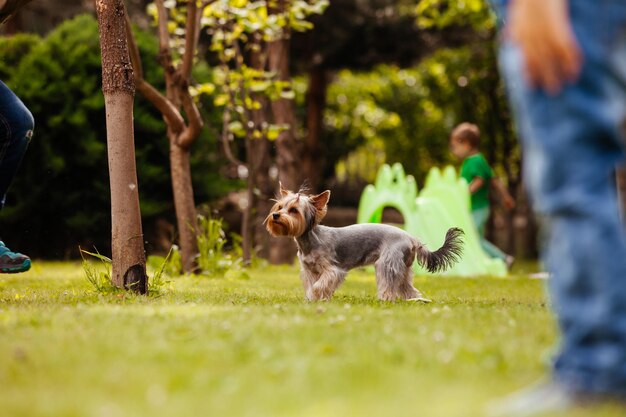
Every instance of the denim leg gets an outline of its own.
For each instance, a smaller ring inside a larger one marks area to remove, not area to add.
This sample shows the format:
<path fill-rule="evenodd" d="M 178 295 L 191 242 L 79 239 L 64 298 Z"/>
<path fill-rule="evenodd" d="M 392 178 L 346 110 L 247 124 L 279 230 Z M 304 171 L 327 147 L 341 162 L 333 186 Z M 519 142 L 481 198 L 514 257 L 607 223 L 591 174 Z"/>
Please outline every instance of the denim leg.
<path fill-rule="evenodd" d="M 504 260 L 506 259 L 506 254 L 486 239 L 485 236 L 486 223 L 489 217 L 490 211 L 489 207 L 485 207 L 480 209 L 472 210 L 472 218 L 475 225 L 478 231 L 480 242 L 481 247 L 483 250 L 489 257 Z"/>
<path fill-rule="evenodd" d="M 0 80 L 0 209 L 4 204 L 7 191 L 17 171 L 25 153 L 33 133 L 34 125 L 34 120 L 31 113 L 17 96 Z"/>
<path fill-rule="evenodd" d="M 552 299 L 562 333 L 561 345 L 554 363 L 554 378 L 572 388 L 585 391 L 626 395 L 626 236 L 619 218 L 615 185 L 613 179 L 615 166 L 624 160 L 624 139 L 622 131 L 626 117 L 626 66 L 615 63 L 626 62 L 626 37 L 619 27 L 626 27 L 626 6 L 617 2 L 572 0 L 571 15 L 576 36 L 586 57 L 580 79 L 556 96 L 549 96 L 525 85 L 522 70 L 522 57 L 513 44 L 502 44 L 500 59 L 523 142 L 525 177 L 536 209 L 546 217 L 549 235 L 545 256 L 548 267 L 553 275 L 549 283 Z"/>
<path fill-rule="evenodd" d="M 493 259 L 499 259 L 505 262 L 507 255 L 503 252 L 496 246 L 484 238 L 481 238 L 480 244 L 483 251 L 487 253 L 487 255 Z"/>
<path fill-rule="evenodd" d="M 489 206 L 484 208 L 472 210 L 471 215 L 472 215 L 472 219 L 480 237 L 484 238 L 485 233 L 486 225 L 490 212 Z"/>

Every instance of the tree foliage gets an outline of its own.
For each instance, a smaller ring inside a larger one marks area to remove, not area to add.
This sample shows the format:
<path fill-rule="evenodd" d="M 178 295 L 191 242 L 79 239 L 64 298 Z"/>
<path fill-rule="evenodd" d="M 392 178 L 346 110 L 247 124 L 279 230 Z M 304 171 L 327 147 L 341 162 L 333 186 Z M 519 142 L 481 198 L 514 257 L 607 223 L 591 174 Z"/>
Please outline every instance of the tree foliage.
<path fill-rule="evenodd" d="M 487 0 L 420 0 L 416 6 L 417 22 L 420 27 L 425 28 L 449 29 L 451 27 L 470 26 L 474 29 L 476 34 L 483 34 L 488 32 L 492 32 L 495 28 L 495 18 L 488 4 Z"/>
<path fill-rule="evenodd" d="M 448 149 L 448 132 L 459 121 L 477 122 L 483 132 L 483 150 L 500 174 L 514 180 L 519 177 L 519 156 L 492 45 L 494 21 L 484 2 L 477 0 L 423 0 L 419 2 L 383 0 L 334 0 L 323 14 L 313 16 L 307 11 L 272 17 L 265 1 L 217 0 L 204 10 L 203 26 L 210 31 L 211 50 L 206 53 L 216 70 L 202 64 L 195 67 L 193 94 L 197 96 L 203 117 L 214 130 L 205 130 L 192 157 L 196 202 L 205 202 L 233 188 L 218 172 L 222 157 L 217 147 L 215 130 L 222 126 L 224 109 L 230 107 L 231 116 L 226 129 L 240 145 L 233 148 L 236 155 L 244 160 L 243 136 L 274 138 L 283 126 L 254 124 L 249 132 L 250 111 L 259 110 L 260 96 L 294 98 L 299 121 L 305 119 L 306 76 L 299 76 L 294 83 L 275 80 L 266 67 L 258 69 L 250 59 L 254 51 L 284 29 L 309 29 L 311 21 L 315 26 L 304 35 L 292 33 L 292 58 L 298 60 L 294 67 L 303 71 L 314 61 L 333 73 L 327 94 L 323 139 L 326 181 L 336 175 L 370 179 L 382 162 L 401 162 L 420 182 L 430 167 L 453 161 Z M 76 252 L 78 244 L 106 251 L 110 227 L 102 92 L 100 88 L 100 63 L 96 20 L 84 15 L 59 26 L 44 39 L 29 34 L 0 39 L 0 77 L 19 95 L 36 116 L 35 135 L 0 220 L 3 235 L 29 254 L 59 257 Z M 135 125 L 141 207 L 148 235 L 153 221 L 160 217 L 174 219 L 165 129 L 161 116 L 141 95 L 136 96 Z M 156 61 L 158 47 L 154 35 L 139 31 L 136 35 L 144 65 L 144 77 L 158 88 L 163 89 L 163 74 Z M 174 61 L 180 58 L 183 45 L 180 36 L 185 14 L 174 0 L 167 3 L 174 22 L 169 28 L 174 47 Z M 308 7 L 322 7 L 323 2 L 291 2 Z M 304 137 L 304 123 L 296 127 L 299 137 Z M 244 94 L 228 95 L 242 86 Z M 293 27 L 292 19 L 306 17 Z"/>
<path fill-rule="evenodd" d="M 482 49 L 467 47 L 440 50 L 414 67 L 378 66 L 373 71 L 362 73 L 345 70 L 339 73 L 337 79 L 329 88 L 328 108 L 325 115 L 326 138 L 329 154 L 343 176 L 359 176 L 370 182 L 382 160 L 377 158 L 375 163 L 357 163 L 354 158 L 372 162 L 369 154 L 382 150 L 386 162 L 401 162 L 407 171 L 422 181 L 430 167 L 455 162 L 448 149 L 449 132 L 459 122 L 468 121 L 478 124 L 482 131 L 482 150 L 500 173 L 510 180 L 518 180 L 520 155 L 511 125 L 511 118 L 504 94 L 504 88 L 497 71 L 493 47 Z"/>
<path fill-rule="evenodd" d="M 369 44 L 370 64 L 378 64 L 371 69 L 352 61 L 347 50 L 343 58 L 344 68 L 337 72 L 328 89 L 328 103 L 324 118 L 325 130 L 323 141 L 328 160 L 325 181 L 336 173 L 343 178 L 356 177 L 366 181 L 372 180 L 378 167 L 383 161 L 403 163 L 407 171 L 421 180 L 432 166 L 454 162 L 448 150 L 448 134 L 455 124 L 464 121 L 476 122 L 483 131 L 483 150 L 499 172 L 515 182 L 519 176 L 519 153 L 511 126 L 511 121 L 496 63 L 494 47 L 495 19 L 486 2 L 479 0 L 422 0 L 417 3 L 376 1 L 380 8 L 348 0 L 333 3 L 324 18 L 337 20 L 341 15 L 347 24 L 334 30 L 340 33 L 336 48 L 345 48 L 345 42 L 351 44 L 351 32 L 340 31 L 351 26 L 353 32 L 368 30 L 383 24 L 406 29 L 406 35 L 425 42 L 424 47 L 412 55 L 413 62 L 406 60 L 407 56 L 399 54 L 394 58 L 388 54 L 395 49 L 380 51 L 376 45 L 384 44 L 384 38 L 374 40 L 362 35 L 362 44 Z M 324 33 L 316 33 L 331 23 L 325 20 L 311 34 L 322 42 L 313 46 L 321 56 L 321 61 L 331 65 L 333 45 L 325 46 Z M 303 105 L 307 79 L 303 77 L 297 87 L 299 104 Z M 411 18 L 411 30 L 406 25 L 406 18 Z M 392 36 L 390 40 L 400 43 L 400 37 Z M 352 18 L 347 11 L 354 11 Z"/>
<path fill-rule="evenodd" d="M 219 0 L 210 3 L 204 12 L 203 24 L 211 37 L 210 52 L 216 56 L 219 64 L 213 86 L 202 86 L 210 91 L 217 85 L 219 94 L 215 98 L 215 105 L 224 106 L 225 116 L 225 127 L 231 135 L 253 139 L 267 138 L 273 140 L 277 138 L 280 132 L 289 127 L 270 123 L 266 119 L 260 124 L 255 122 L 251 112 L 262 109 L 261 97 L 271 100 L 284 99 L 293 99 L 295 96 L 289 80 L 281 80 L 267 68 L 267 43 L 290 36 L 291 31 L 303 32 L 312 28 L 312 23 L 307 20 L 311 15 L 321 14 L 328 5 L 328 0 L 296 1 L 289 2 L 286 10 L 272 10 L 272 2 L 241 0 Z"/>

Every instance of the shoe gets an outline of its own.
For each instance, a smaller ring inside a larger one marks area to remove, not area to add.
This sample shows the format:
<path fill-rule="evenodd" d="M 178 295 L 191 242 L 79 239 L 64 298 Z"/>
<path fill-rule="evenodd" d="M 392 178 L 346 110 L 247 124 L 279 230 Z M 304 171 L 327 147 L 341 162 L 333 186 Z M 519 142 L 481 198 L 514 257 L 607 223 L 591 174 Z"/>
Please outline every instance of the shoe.
<path fill-rule="evenodd" d="M 602 404 L 615 401 L 612 397 L 584 392 L 579 392 L 569 389 L 560 383 L 543 381 L 495 402 L 489 405 L 487 409 L 487 415 L 490 417 L 526 417 L 541 416 L 552 413 L 563 413 L 590 406 Z"/>
<path fill-rule="evenodd" d="M 31 265 L 31 261 L 29 257 L 20 253 L 13 252 L 0 240 L 0 273 L 17 273 L 24 272 L 30 269 Z"/>

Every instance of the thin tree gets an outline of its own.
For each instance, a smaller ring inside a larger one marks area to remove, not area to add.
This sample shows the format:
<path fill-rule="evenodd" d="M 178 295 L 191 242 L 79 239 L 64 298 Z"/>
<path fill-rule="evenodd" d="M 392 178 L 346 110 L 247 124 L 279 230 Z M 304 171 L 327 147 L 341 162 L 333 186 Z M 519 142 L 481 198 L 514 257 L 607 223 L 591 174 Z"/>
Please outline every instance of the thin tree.
<path fill-rule="evenodd" d="M 297 120 L 293 101 L 282 97 L 272 102 L 271 107 L 275 123 L 289 127 L 282 131 L 276 140 L 276 162 L 278 170 L 278 179 L 286 189 L 297 190 L 305 179 L 302 174 L 302 146 L 297 140 L 295 132 Z M 290 28 L 286 27 L 280 37 L 268 43 L 269 70 L 275 74 L 278 80 L 289 83 L 291 79 L 289 68 L 290 60 L 289 52 L 290 38 Z M 296 253 L 296 247 L 293 241 L 289 239 L 272 239 L 270 248 L 269 259 L 271 263 L 291 263 Z M 290 5 L 289 0 L 277 0 L 270 10 L 271 14 L 278 15 L 286 13 Z"/>
<path fill-rule="evenodd" d="M 268 114 L 269 99 L 268 92 L 272 85 L 272 75 L 264 71 L 266 58 L 261 34 L 256 31 L 241 39 L 233 37 L 225 44 L 214 42 L 220 64 L 220 69 L 223 77 L 222 88 L 226 97 L 221 138 L 225 155 L 231 163 L 246 172 L 246 190 L 245 205 L 242 211 L 242 222 L 241 229 L 243 264 L 249 266 L 252 259 L 255 236 L 259 231 L 269 201 L 268 189 L 272 189 L 268 173 L 270 164 L 268 135 L 277 135 L 280 128 L 268 123 Z M 230 143 L 235 139 L 236 133 L 244 138 L 245 162 L 240 160 L 231 149 Z M 218 26 L 218 30 L 229 32 L 236 23 L 231 20 Z"/>
<path fill-rule="evenodd" d="M 158 19 L 159 61 L 164 71 L 165 83 L 165 96 L 144 79 L 140 57 L 134 38 L 129 19 L 127 19 L 126 34 L 131 50 L 131 57 L 136 76 L 138 91 L 160 111 L 166 124 L 170 150 L 170 166 L 173 192 L 182 262 L 183 272 L 192 272 L 196 266 L 195 258 L 198 252 L 197 237 L 197 214 L 194 199 L 190 163 L 191 147 L 201 133 L 203 122 L 197 107 L 189 90 L 189 82 L 195 54 L 197 49 L 202 11 L 211 1 L 205 1 L 199 8 L 196 0 L 187 1 L 187 7 L 184 40 L 184 53 L 179 63 L 174 66 L 170 34 L 168 27 L 168 12 L 163 0 L 155 0 Z M 187 119 L 182 118 L 181 109 Z"/>
<path fill-rule="evenodd" d="M 256 1 L 246 1 L 236 4 L 227 0 L 217 0 L 207 10 L 207 26 L 212 38 L 211 49 L 220 61 L 218 83 L 222 93 L 220 101 L 225 105 L 222 134 L 222 140 L 225 154 L 232 163 L 246 173 L 247 184 L 246 203 L 243 209 L 242 224 L 243 255 L 245 264 L 249 264 L 253 251 L 252 242 L 267 243 L 267 239 L 259 238 L 267 235 L 263 229 L 261 219 L 267 215 L 269 198 L 278 190 L 269 175 L 271 163 L 270 150 L 271 141 L 276 141 L 278 170 L 285 185 L 295 189 L 300 183 L 300 159 L 294 134 L 296 123 L 292 100 L 295 96 L 287 68 L 282 67 L 284 62 L 288 65 L 288 50 L 281 50 L 272 56 L 271 45 L 289 36 L 292 30 L 308 31 L 312 26 L 306 19 L 311 15 L 322 13 L 328 3 L 324 0 L 300 1 L 287 4 L 281 1 L 281 10 L 272 10 L 274 2 Z M 238 137 L 244 139 L 245 161 L 239 160 L 230 145 Z M 291 242 L 286 242 L 294 247 L 276 251 L 281 255 L 286 251 L 290 260 L 295 253 L 295 247 Z M 281 110 L 275 111 L 272 124 L 270 112 L 277 102 Z M 267 248 L 258 248 L 261 254 L 268 255 Z M 288 42 L 279 44 L 288 48 Z"/>
<path fill-rule="evenodd" d="M 137 291 L 143 294 L 147 293 L 147 278 L 145 266 L 145 257 L 136 170 L 133 123 L 133 106 L 135 87 L 134 77 L 125 36 L 125 8 L 122 0 L 96 0 L 102 59 L 102 88 L 105 101 L 107 140 L 111 196 L 112 240 L 112 281 L 114 285 Z"/>

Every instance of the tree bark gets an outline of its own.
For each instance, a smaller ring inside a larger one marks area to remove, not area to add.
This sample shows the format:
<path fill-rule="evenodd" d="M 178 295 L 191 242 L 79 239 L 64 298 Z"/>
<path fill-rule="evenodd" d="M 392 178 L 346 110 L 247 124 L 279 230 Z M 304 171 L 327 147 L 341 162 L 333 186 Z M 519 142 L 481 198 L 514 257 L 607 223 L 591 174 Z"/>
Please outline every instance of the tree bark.
<path fill-rule="evenodd" d="M 170 146 L 170 169 L 181 256 L 183 273 L 192 273 L 197 267 L 196 259 L 198 252 L 197 236 L 198 228 L 190 164 L 190 148 L 200 134 L 204 124 L 189 92 L 188 85 L 194 56 L 197 46 L 200 21 L 196 1 L 188 2 L 185 38 L 185 50 L 182 61 L 177 68 L 173 66 L 167 24 L 167 11 L 162 0 L 158 0 L 154 2 L 158 12 L 159 61 L 164 70 L 166 89 L 165 96 L 143 79 L 139 55 L 132 32 L 129 21 L 126 22 L 126 35 L 132 47 L 131 54 L 133 65 L 137 70 L 139 80 L 138 89 L 161 112 L 168 129 L 167 134 Z M 183 120 L 181 109 L 185 112 L 188 121 Z"/>
<path fill-rule="evenodd" d="M 96 5 L 99 27 L 102 61 L 102 88 L 105 100 L 108 157 L 111 193 L 112 243 L 112 281 L 114 285 L 139 292 L 143 294 L 147 293 L 147 277 L 145 269 L 145 258 L 136 169 L 133 124 L 133 107 L 135 84 L 125 33 L 125 8 L 122 0 L 97 0 Z"/>
<path fill-rule="evenodd" d="M 321 138 L 323 131 L 323 114 L 326 103 L 326 98 L 327 82 L 325 70 L 317 64 L 309 71 L 309 83 L 306 96 L 306 102 L 307 134 L 305 138 L 304 150 L 302 154 L 302 170 L 304 178 L 307 179 L 309 184 L 313 191 L 317 191 L 322 181 L 323 163 L 323 147 L 321 143 Z"/>
<path fill-rule="evenodd" d="M 197 266 L 196 257 L 198 252 L 197 237 L 197 215 L 192 184 L 190 164 L 190 151 L 176 144 L 175 140 L 170 137 L 170 165 L 173 193 L 181 253 L 181 258 L 183 271 L 187 273 L 193 272 Z"/>
<path fill-rule="evenodd" d="M 193 191 L 190 162 L 190 147 L 180 145 L 180 138 L 185 129 L 177 133 L 168 126 L 168 135 L 170 150 L 170 171 L 172 182 L 172 187 L 179 240 L 182 268 L 184 273 L 191 273 L 197 268 L 196 258 L 198 253 L 197 234 L 198 229 L 197 222 L 197 214 Z M 167 99 L 179 113 L 181 106 L 180 95 L 188 92 L 182 91 L 173 76 L 166 76 L 166 95 Z M 164 64 L 164 71 L 168 72 L 168 66 Z"/>
<path fill-rule="evenodd" d="M 256 140 L 246 136 L 245 141 L 248 171 L 246 191 L 246 205 L 243 209 L 242 218 L 242 253 L 244 266 L 248 267 L 251 263 L 253 248 L 253 231 L 252 222 L 254 217 L 253 214 L 253 210 L 255 206 L 255 198 L 254 191 L 255 187 L 254 162 L 255 156 L 253 152 L 254 146 L 252 142 Z"/>
<path fill-rule="evenodd" d="M 252 143 L 251 149 L 254 156 L 254 171 L 253 173 L 255 186 L 254 201 L 254 242 L 257 255 L 265 259 L 269 259 L 270 247 L 270 236 L 265 229 L 264 220 L 274 203 L 270 199 L 275 198 L 275 186 L 269 175 L 269 171 L 271 163 L 270 151 L 270 143 L 265 137 Z"/>
<path fill-rule="evenodd" d="M 33 0 L 7 0 L 0 9 L 0 24 L 2 24 L 9 19 L 12 19 L 7 22 L 7 27 L 5 27 L 5 34 L 10 35 L 22 31 L 22 24 L 21 17 L 19 14 L 19 10 Z"/>
<path fill-rule="evenodd" d="M 276 124 L 289 126 L 288 128 L 280 133 L 276 141 L 278 176 L 284 187 L 293 190 L 297 190 L 303 181 L 302 174 L 300 152 L 301 150 L 295 136 L 295 131 L 296 119 L 294 107 L 292 100 L 282 98 L 272 102 L 271 106 L 274 118 Z M 289 64 L 289 39 L 281 39 L 268 43 L 269 63 L 270 71 L 275 72 L 279 80 L 284 81 L 290 81 Z"/>
<path fill-rule="evenodd" d="M 275 123 L 289 126 L 286 130 L 280 133 L 275 142 L 276 148 L 276 161 L 278 169 L 278 177 L 284 188 L 292 190 L 297 190 L 303 182 L 301 163 L 301 148 L 298 143 L 295 136 L 296 117 L 293 102 L 288 99 L 282 98 L 272 102 L 271 106 Z M 290 81 L 289 64 L 289 40 L 286 36 L 281 39 L 273 41 L 268 44 L 268 54 L 270 71 L 276 73 L 279 80 Z M 291 263 L 295 256 L 297 249 L 293 240 L 285 238 L 276 238 L 271 240 L 272 244 L 270 248 L 269 260 L 273 263 Z M 281 11 L 284 7 L 284 1 L 279 0 L 278 5 Z"/>
<path fill-rule="evenodd" d="M 269 200 L 275 197 L 275 184 L 270 177 L 269 173 L 272 160 L 270 153 L 271 145 L 268 139 L 264 136 L 250 142 L 247 151 L 247 157 L 249 169 L 249 175 L 254 184 L 254 189 L 251 195 L 252 201 L 248 203 L 251 204 L 252 230 L 252 241 L 254 245 L 254 251 L 260 258 L 269 259 L 270 236 L 265 228 L 264 220 L 274 203 Z M 261 108 L 251 110 L 251 116 L 255 127 L 261 127 L 270 120 L 270 102 L 268 98 L 260 94 L 252 93 L 252 99 L 261 104 Z M 264 51 L 251 54 L 251 64 L 256 70 L 264 71 L 267 63 L 266 55 L 267 51 L 267 45 L 263 44 Z"/>
<path fill-rule="evenodd" d="M 183 123 L 182 130 L 173 130 L 168 124 L 168 136 L 170 144 L 170 170 L 172 178 L 173 192 L 181 252 L 181 257 L 183 272 L 190 273 L 196 269 L 196 257 L 198 252 L 197 237 L 197 215 L 193 193 L 190 164 L 190 147 L 199 134 L 203 124 L 188 91 L 188 81 L 195 52 L 195 34 L 198 23 L 196 21 L 196 1 L 189 2 L 188 7 L 186 31 L 186 48 L 180 68 L 176 69 L 173 65 L 167 26 L 167 14 L 162 0 L 156 2 L 158 12 L 160 53 L 160 62 L 164 70 L 166 85 L 166 97 L 180 115 L 181 106 L 185 111 L 189 120 L 188 126 Z"/>

